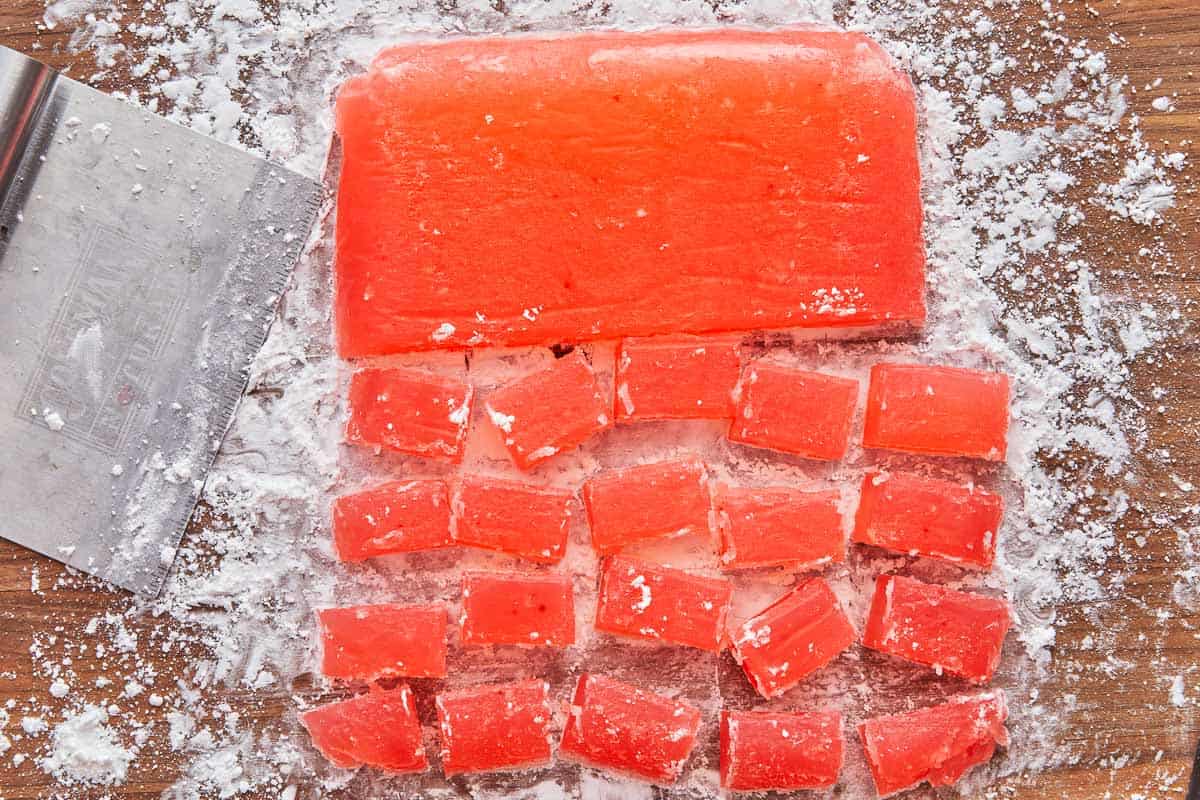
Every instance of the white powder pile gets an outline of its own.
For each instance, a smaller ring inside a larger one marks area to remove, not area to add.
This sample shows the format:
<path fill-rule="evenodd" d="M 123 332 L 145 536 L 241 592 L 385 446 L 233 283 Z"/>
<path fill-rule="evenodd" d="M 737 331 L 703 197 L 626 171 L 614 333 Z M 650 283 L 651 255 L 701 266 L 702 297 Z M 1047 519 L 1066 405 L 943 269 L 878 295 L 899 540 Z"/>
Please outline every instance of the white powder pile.
<path fill-rule="evenodd" d="M 1004 369 L 1014 378 L 1013 428 L 1007 470 L 977 475 L 1002 489 L 1009 505 L 996 572 L 985 578 L 905 559 L 858 555 L 828 575 L 859 624 L 871 576 L 886 568 L 911 567 L 926 578 L 1007 594 L 1017 609 L 1014 635 L 996 682 L 1012 692 L 1013 747 L 969 780 L 981 782 L 1094 756 L 1087 744 L 1065 745 L 1059 736 L 1081 706 L 1074 694 L 1043 702 L 1040 687 L 1128 675 L 1135 665 L 1112 654 L 1098 668 L 1053 651 L 1068 608 L 1087 607 L 1096 626 L 1079 650 L 1107 653 L 1125 629 L 1103 613 L 1137 567 L 1121 527 L 1131 514 L 1177 528 L 1183 555 L 1174 597 L 1183 607 L 1200 608 L 1200 527 L 1185 509 L 1189 484 L 1154 508 L 1132 508 L 1128 489 L 1149 479 L 1135 453 L 1149 446 L 1145 415 L 1172 402 L 1166 387 L 1134 387 L 1133 376 L 1149 365 L 1169 363 L 1168 336 L 1182 331 L 1180 305 L 1137 277 L 1179 264 L 1166 225 L 1184 155 L 1149 148 L 1129 107 L 1133 87 L 1112 72 L 1100 42 L 1076 39 L 1058 5 L 990 2 L 956 7 L 931 0 L 872 2 L 707 2 L 658 0 L 395 3 L 390 0 L 217 0 L 205 3 L 65 0 L 47 5 L 46 27 L 73 27 L 72 45 L 95 54 L 95 81 L 208 134 L 255 149 L 310 175 L 321 171 L 331 137 L 331 92 L 384 45 L 401 38 L 525 30 L 814 21 L 862 30 L 880 41 L 915 80 L 925 122 L 921 139 L 930 294 L 930 321 L 921 342 L 802 347 L 796 358 L 860 378 L 869 362 L 892 355 Z M 360 600 L 450 598 L 459 563 L 437 553 L 349 569 L 333 563 L 326 526 L 328 494 L 361 480 L 364 466 L 406 468 L 408 463 L 339 454 L 339 365 L 329 355 L 329 224 L 327 219 L 300 267 L 204 493 L 211 512 L 185 543 L 163 596 L 153 603 L 112 599 L 113 612 L 36 635 L 30 658 L 48 686 L 82 686 L 86 660 L 102 665 L 85 694 L 74 689 L 18 709 L 32 718 L 62 713 L 50 731 L 8 729 L 9 759 L 41 749 L 41 767 L 64 782 L 119 784 L 152 754 L 184 765 L 170 798 L 229 797 L 251 792 L 318 797 L 348 784 L 372 797 L 397 792 L 446 794 L 435 774 L 420 785 L 331 769 L 312 753 L 292 711 L 314 700 L 311 608 Z M 721 460 L 726 473 L 745 481 L 853 482 L 865 465 L 861 451 L 829 471 L 721 448 L 719 433 L 702 426 L 664 425 L 629 434 L 622 444 L 680 445 Z M 896 710 L 954 688 L 909 685 L 901 668 L 844 660 L 813 683 L 805 698 L 842 705 L 848 714 Z M 648 680 L 672 680 L 711 716 L 721 700 L 747 700 L 744 678 L 717 659 L 657 650 Z M 524 787 L 524 796 L 651 797 L 645 788 L 586 773 L 572 783 L 567 769 L 510 784 L 479 779 L 461 784 L 480 797 Z M 618 443 L 560 456 L 567 485 L 619 456 Z M 1189 709 L 1184 669 L 1162 655 L 1158 685 L 1164 707 Z M 471 365 L 476 380 L 494 383 L 544 357 L 544 352 L 506 360 L 479 356 Z M 1140 242 L 1135 263 L 1121 269 L 1094 261 L 1117 239 Z M 582 663 L 557 664 L 539 652 L 520 656 L 562 687 Z M 523 668 L 460 655 L 464 681 Z M 568 565 L 588 580 L 592 570 L 577 513 Z M 580 625 L 580 650 L 597 670 L 618 666 Z M 716 784 L 710 763 L 686 774 L 679 796 Z M 863 764 L 850 758 L 847 797 L 867 796 Z M 742 587 L 751 606 L 781 586 Z M 959 478 L 976 476 L 970 465 L 951 463 L 938 468 Z M 1162 626 L 1147 633 L 1163 642 L 1173 610 L 1161 609 Z M 588 619 L 595 598 L 582 591 L 577 614 Z M 49 591 L 94 586 L 70 576 Z M 445 369 L 462 357 L 428 360 Z M 1114 769 L 1136 755 L 1116 753 Z M 473 553 L 470 563 L 501 564 Z"/>

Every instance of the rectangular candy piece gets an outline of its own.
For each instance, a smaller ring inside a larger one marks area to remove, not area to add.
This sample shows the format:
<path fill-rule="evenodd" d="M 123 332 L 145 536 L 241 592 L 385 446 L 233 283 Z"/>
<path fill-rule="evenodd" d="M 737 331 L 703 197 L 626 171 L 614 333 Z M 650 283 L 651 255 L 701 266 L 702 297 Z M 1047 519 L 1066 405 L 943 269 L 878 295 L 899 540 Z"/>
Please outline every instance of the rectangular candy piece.
<path fill-rule="evenodd" d="M 835 785 L 843 763 L 844 740 L 842 715 L 832 710 L 801 713 L 782 713 L 767 711 L 736 711 L 722 710 L 720 731 L 720 784 L 724 788 L 736 791 L 784 791 L 827 788 Z"/>
<path fill-rule="evenodd" d="M 1004 639 L 1010 624 L 1010 606 L 1002 599 L 959 591 L 901 576 L 881 575 L 878 579 L 863 638 L 863 645 L 873 649 L 978 683 L 985 683 L 990 680 L 999 662 Z"/>
<path fill-rule="evenodd" d="M 535 574 L 467 573 L 463 581 L 463 609 L 461 623 L 461 638 L 464 645 L 513 645 L 567 647 L 575 642 L 575 622 L 572 583 L 569 576 L 546 573 Z"/>
<path fill-rule="evenodd" d="M 945 703 L 899 714 L 868 719 L 857 727 L 878 794 L 886 797 L 926 782 L 935 787 L 953 785 L 972 767 L 988 762 L 998 746 L 1008 745 L 1008 734 L 1004 724 L 1007 717 L 1006 697 L 1002 691 L 997 690 L 986 694 L 957 697 Z"/>
<path fill-rule="evenodd" d="M 693 748 L 701 719 L 701 712 L 691 705 L 611 679 L 586 673 L 580 677 L 571 704 L 559 751 L 564 757 L 594 767 L 607 769 L 662 785 L 674 783 L 678 778 Z"/>
<path fill-rule="evenodd" d="M 439 479 L 389 482 L 366 490 L 340 496 L 334 500 L 332 508 L 332 526 L 335 549 L 338 559 L 345 562 L 361 561 L 375 556 L 440 548 L 451 545 L 451 517 L 447 486 Z"/>
<path fill-rule="evenodd" d="M 479 475 L 463 476 L 457 488 L 454 501 L 455 530 L 454 541 L 460 544 L 506 553 L 535 563 L 552 564 L 562 559 L 566 548 L 572 491 L 538 487 L 527 484 Z"/>
<path fill-rule="evenodd" d="M 721 650 L 733 587 L 728 581 L 705 577 L 623 556 L 610 557 L 601 574 L 595 628 L 600 631 L 639 638 L 658 640 L 716 652 Z"/>
<path fill-rule="evenodd" d="M 336 99 L 336 126 L 342 150 L 338 198 L 335 313 L 338 350 L 346 358 L 420 349 L 549 344 L 643 335 L 800 327 L 861 326 L 897 321 L 919 325 L 923 320 L 924 261 L 914 90 L 881 47 L 861 34 L 809 29 L 728 29 L 452 39 L 405 44 L 380 53 L 366 74 L 347 80 Z"/>
<path fill-rule="evenodd" d="M 514 463 L 525 471 L 556 454 L 575 448 L 593 435 L 611 425 L 609 402 L 590 365 L 579 350 L 556 360 L 550 367 L 525 376 L 497 390 L 487 398 L 486 406 L 489 418 L 499 431 Z"/>
<path fill-rule="evenodd" d="M 736 392 L 737 400 L 734 418 L 728 433 L 731 441 L 793 454 L 816 460 L 838 460 L 845 456 L 858 395 L 858 381 L 820 373 L 797 370 L 773 364 L 751 364 L 744 370 Z"/>
<path fill-rule="evenodd" d="M 856 513 L 853 541 L 911 555 L 920 555 L 990 570 L 995 558 L 997 533 L 1003 512 L 1002 497 L 976 487 L 912 474 L 894 473 L 870 473 L 864 477 L 859 505 Z"/>
<path fill-rule="evenodd" d="M 863 446 L 927 455 L 962 456 L 997 461 L 1005 460 L 1009 410 L 1009 378 L 1002 373 L 959 368 L 913 364 L 876 364 L 871 370 L 863 438 Z"/>
<path fill-rule="evenodd" d="M 812 578 L 789 592 L 736 630 L 732 644 L 734 655 L 754 687 L 763 697 L 770 698 L 779 695 L 833 659 L 854 642 L 856 633 L 827 583 L 819 578 Z"/>
<path fill-rule="evenodd" d="M 708 535 L 710 531 L 709 514 L 711 504 L 704 465 L 692 458 L 647 464 L 609 471 L 584 482 L 583 496 L 588 516 L 593 547 L 600 554 L 610 554 L 632 545 L 654 539 L 700 533 Z"/>
<path fill-rule="evenodd" d="M 413 455 L 456 462 L 461 460 L 468 424 L 473 390 L 466 382 L 444 376 L 402 368 L 384 369 L 368 368 L 357 371 L 351 378 L 348 401 L 349 414 L 345 438 L 348 443 L 382 447 Z"/>
<path fill-rule="evenodd" d="M 322 646 L 322 672 L 327 677 L 341 680 L 370 682 L 383 677 L 444 677 L 446 673 L 446 637 L 448 620 L 446 609 L 439 605 L 414 605 L 376 604 L 317 610 Z"/>
<path fill-rule="evenodd" d="M 529 680 L 517 683 L 479 686 L 459 691 L 438 694 L 436 700 L 442 746 L 441 753 L 443 772 L 448 777 L 463 773 L 531 768 L 548 765 L 551 759 L 550 730 L 553 714 L 548 703 L 549 684 L 542 680 Z"/>
<path fill-rule="evenodd" d="M 740 359 L 737 339 L 676 336 L 671 337 L 633 338 L 623 340 L 618 350 L 616 364 L 614 414 L 617 421 L 631 421 L 665 419 L 733 419 L 732 393 L 740 373 Z"/>
<path fill-rule="evenodd" d="M 335 766 L 352 769 L 365 765 L 396 773 L 424 772 L 428 765 L 422 742 L 422 732 L 410 688 L 405 684 L 390 690 L 375 689 L 352 698 L 319 706 L 300 714 L 300 721 L 308 731 L 315 747 Z"/>
<path fill-rule="evenodd" d="M 846 538 L 842 515 L 839 508 L 840 496 L 838 491 L 802 491 L 785 487 L 743 488 L 719 486 L 714 497 L 720 541 L 720 561 L 725 570 L 785 565 L 795 570 L 808 570 L 845 560 Z"/>

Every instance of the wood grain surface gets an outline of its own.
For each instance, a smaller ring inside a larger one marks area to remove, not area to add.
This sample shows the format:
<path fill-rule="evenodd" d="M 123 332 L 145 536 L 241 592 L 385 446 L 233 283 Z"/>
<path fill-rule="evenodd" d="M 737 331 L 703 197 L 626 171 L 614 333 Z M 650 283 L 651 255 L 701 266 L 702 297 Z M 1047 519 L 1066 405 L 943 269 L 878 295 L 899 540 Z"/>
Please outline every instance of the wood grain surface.
<path fill-rule="evenodd" d="M 1131 490 L 1134 504 L 1113 554 L 1113 567 L 1132 571 L 1112 603 L 1062 607 L 1062 623 L 1054 649 L 1055 678 L 1042 687 L 1035 701 L 1067 712 L 1069 694 L 1079 710 L 1071 714 L 1072 728 L 1062 745 L 1072 764 L 1030 772 L 992 787 L 982 796 L 1022 798 L 1179 798 L 1183 793 L 1200 729 L 1194 699 L 1183 709 L 1169 704 L 1164 668 L 1200 667 L 1200 615 L 1171 604 L 1172 589 L 1183 558 L 1172 526 L 1155 520 L 1165 503 L 1179 503 L 1179 491 L 1169 477 L 1172 473 L 1200 483 L 1200 380 L 1200 352 L 1192 336 L 1182 335 L 1173 342 L 1168 356 L 1139 362 L 1134 369 L 1135 392 L 1148 414 L 1150 440 L 1134 465 L 1141 482 Z M 1200 71 L 1200 2 L 1196 0 L 1115 0 L 1062 5 L 1068 29 L 1107 48 L 1111 73 L 1130 77 L 1132 110 L 1138 114 L 1147 140 L 1188 154 L 1191 163 L 1200 156 L 1200 99 L 1196 76 Z M 81 685 L 89 685 L 104 672 L 92 652 L 66 652 L 47 636 L 57 630 L 77 630 L 93 617 L 124 608 L 120 597 L 64 575 L 60 566 L 0 540 L 0 703 L 38 697 L 51 703 L 45 679 L 33 675 L 30 649 L 36 636 L 42 657 L 71 657 Z M 1144 241 L 1122 229 L 1121 236 L 1095 236 L 1096 248 L 1089 254 L 1101 279 L 1115 290 L 1137 295 L 1149 286 L 1168 287 L 1180 298 L 1179 310 L 1193 325 L 1199 315 L 1194 253 L 1200 242 L 1200 205 L 1187 172 L 1179 180 L 1178 203 L 1160 234 L 1174 239 L 1173 251 L 1180 255 L 1173 269 L 1153 272 L 1137 254 Z M 34 749 L 16 740 L 13 751 L 0 758 L 0 800 L 56 796 L 155 798 L 172 782 L 177 766 L 167 747 L 151 747 L 135 765 L 126 784 L 115 791 L 63 789 L 29 761 L 14 767 L 12 753 Z M 0 0 L 0 43 L 21 50 L 85 80 L 93 69 L 88 56 L 68 52 L 69 30 L 41 30 L 42 0 Z M 109 656 L 109 663 L 140 658 L 154 665 L 168 685 L 194 655 L 154 638 L 152 626 L 129 623 L 140 638 L 138 654 Z M 287 694 L 230 690 L 226 699 L 248 727 L 270 723 L 287 704 Z M 1118 630 L 1115 649 L 1085 648 L 1080 644 L 1100 627 Z M 1168 413 L 1150 413 L 1154 385 L 1169 390 Z M 1155 113 L 1150 100 L 1164 94 L 1176 95 L 1173 113 Z M 1132 670 L 1111 670 L 1112 658 L 1137 665 Z M 139 719 L 155 720 L 154 709 L 139 707 Z M 1188 677 L 1189 689 L 1200 683 L 1199 670 Z M 1109 47 L 1110 34 L 1116 34 L 1127 43 Z M 35 571 L 43 591 L 30 592 Z M 1152 92 L 1142 90 L 1155 79 L 1163 81 Z M 1158 610 L 1169 607 L 1172 615 L 1160 618 Z"/>

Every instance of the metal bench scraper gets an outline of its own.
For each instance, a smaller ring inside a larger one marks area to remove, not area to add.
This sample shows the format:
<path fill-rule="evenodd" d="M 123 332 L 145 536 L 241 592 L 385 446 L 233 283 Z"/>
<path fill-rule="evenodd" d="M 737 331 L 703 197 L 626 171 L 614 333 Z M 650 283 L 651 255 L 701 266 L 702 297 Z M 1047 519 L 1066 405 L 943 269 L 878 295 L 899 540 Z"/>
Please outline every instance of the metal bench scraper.
<path fill-rule="evenodd" d="M 222 438 L 246 385 L 249 364 L 264 342 L 281 294 L 307 238 L 321 199 L 320 184 L 78 83 L 15 51 L 0 47 L 0 536 L 133 591 L 154 595 L 160 590 Z"/>

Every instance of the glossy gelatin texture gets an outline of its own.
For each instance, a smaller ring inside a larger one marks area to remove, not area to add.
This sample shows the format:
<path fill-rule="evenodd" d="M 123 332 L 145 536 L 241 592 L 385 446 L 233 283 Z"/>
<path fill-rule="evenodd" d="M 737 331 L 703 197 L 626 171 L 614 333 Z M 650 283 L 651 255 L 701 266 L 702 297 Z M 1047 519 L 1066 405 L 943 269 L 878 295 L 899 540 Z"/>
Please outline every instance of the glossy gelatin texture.
<path fill-rule="evenodd" d="M 472 388 L 463 381 L 430 373 L 401 368 L 387 369 L 368 368 L 357 371 L 352 377 L 348 395 L 349 416 L 346 427 L 346 442 L 353 444 L 383 447 L 412 455 L 460 462 L 470 414 Z"/>
<path fill-rule="evenodd" d="M 629 775 L 658 784 L 670 784 L 677 780 L 692 750 L 701 719 L 701 711 L 689 705 L 612 679 L 586 673 L 580 677 L 573 697 L 560 746 L 560 754 L 575 761 Z"/>
<path fill-rule="evenodd" d="M 837 460 L 845 457 L 859 391 L 858 381 L 820 373 L 796 370 L 772 364 L 752 364 L 744 370 L 739 386 L 739 395 L 729 435 L 731 441 L 793 454 L 817 460 Z"/>
<path fill-rule="evenodd" d="M 422 772 L 429 768 L 422 744 L 422 732 L 409 687 L 402 685 L 391 690 L 374 690 L 350 699 L 319 706 L 301 714 L 299 719 L 309 733 L 315 747 L 334 765 L 344 768 L 355 768 L 366 765 L 397 773 Z"/>
<path fill-rule="evenodd" d="M 994 461 L 1004 461 L 1009 415 L 1009 378 L 1001 373 L 960 368 L 909 364 L 878 364 L 872 367 L 864 425 L 863 446 L 929 455 L 972 457 Z"/>
<path fill-rule="evenodd" d="M 901 576 L 882 575 L 878 577 L 863 639 L 864 646 L 979 683 L 984 683 L 990 680 L 999 662 L 1004 639 L 1011 622 L 1009 604 L 1002 599 L 959 591 Z"/>
<path fill-rule="evenodd" d="M 454 540 L 460 544 L 506 553 L 534 563 L 552 564 L 561 560 L 565 552 L 573 493 L 567 490 L 543 488 L 518 482 L 478 475 L 467 475 L 462 478 L 455 496 L 455 521 Z"/>
<path fill-rule="evenodd" d="M 839 507 L 840 496 L 837 491 L 802 491 L 785 487 L 747 488 L 719 486 L 714 497 L 721 543 L 720 559 L 723 569 L 740 569 L 784 565 L 803 570 L 817 568 L 825 564 L 845 561 L 846 539 L 843 520 Z"/>
<path fill-rule="evenodd" d="M 550 727 L 553 717 L 547 701 L 549 684 L 541 680 L 528 680 L 519 683 L 479 686 L 459 691 L 439 694 L 436 700 L 442 746 L 441 755 L 443 772 L 447 777 L 462 773 L 531 768 L 548 764 L 551 760 Z"/>
<path fill-rule="evenodd" d="M 618 422 L 663 419 L 732 419 L 734 406 L 732 394 L 740 373 L 740 358 L 736 340 L 682 336 L 623 339 L 617 352 L 614 412 Z"/>
<path fill-rule="evenodd" d="M 711 502 L 704 465 L 695 459 L 678 459 L 607 471 L 585 482 L 583 489 L 593 547 L 599 554 L 609 554 L 639 543 L 654 539 L 710 532 L 709 517 Z"/>
<path fill-rule="evenodd" d="M 381 555 L 441 548 L 451 544 L 451 514 L 447 485 L 439 479 L 391 482 L 336 498 L 332 507 L 332 527 L 336 553 L 340 561 L 354 562 Z"/>
<path fill-rule="evenodd" d="M 465 574 L 463 582 L 462 643 L 468 645 L 516 645 L 566 647 L 575 642 L 575 620 L 572 584 L 569 576 L 546 573 L 535 574 L 474 572 Z"/>
<path fill-rule="evenodd" d="M 444 677 L 446 673 L 447 611 L 440 605 L 414 605 L 378 604 L 324 609 L 317 611 L 322 647 L 322 671 L 327 677 L 349 681 L 371 681 L 384 677 L 400 676 L 415 677 Z"/>
<path fill-rule="evenodd" d="M 880 47 L 862 34 L 811 29 L 742 30 L 730 28 L 452 39 L 399 45 L 378 56 L 367 73 L 346 81 L 337 97 L 336 122 L 343 153 L 338 194 L 335 315 L 338 352 L 348 358 L 430 348 L 547 344 L 654 334 L 923 322 L 924 267 L 914 88 Z"/>
<path fill-rule="evenodd" d="M 826 788 L 835 784 L 843 762 L 844 741 L 841 715 L 834 711 L 787 713 L 767 711 L 725 711 L 721 715 L 720 740 L 720 781 L 722 787 L 736 791 L 781 791 Z"/>
<path fill-rule="evenodd" d="M 1004 724 L 1007 717 L 1005 694 L 998 690 L 983 695 L 959 697 L 945 703 L 900 714 L 869 719 L 857 727 L 879 796 L 885 797 L 926 782 L 935 787 L 953 785 L 971 768 L 990 760 L 997 745 L 1007 746 L 1008 735 Z"/>
<path fill-rule="evenodd" d="M 922 476 L 902 473 L 869 473 L 863 480 L 853 536 L 854 542 L 876 546 L 900 553 L 920 555 L 990 570 L 995 556 L 997 535 L 1003 512 L 1002 498 L 980 488 Z"/>

